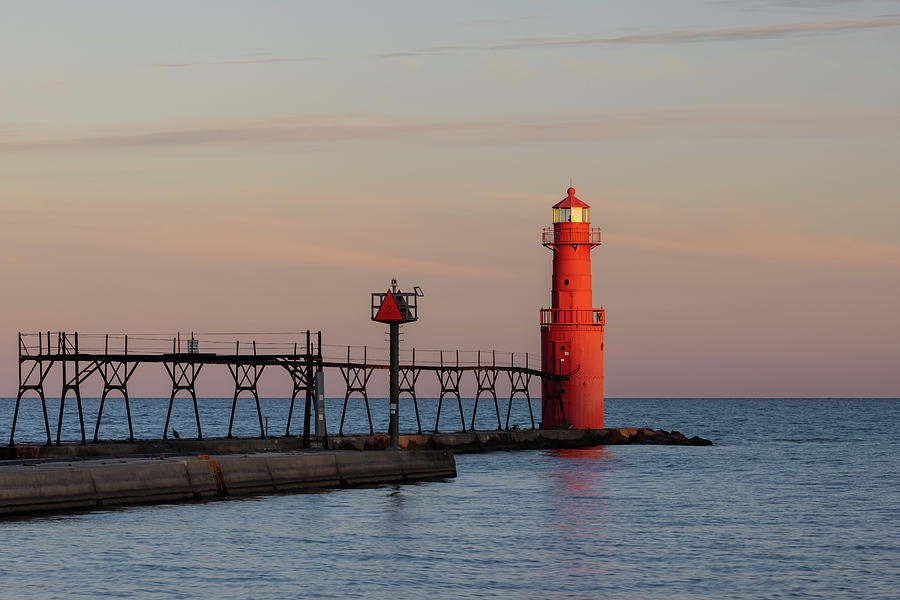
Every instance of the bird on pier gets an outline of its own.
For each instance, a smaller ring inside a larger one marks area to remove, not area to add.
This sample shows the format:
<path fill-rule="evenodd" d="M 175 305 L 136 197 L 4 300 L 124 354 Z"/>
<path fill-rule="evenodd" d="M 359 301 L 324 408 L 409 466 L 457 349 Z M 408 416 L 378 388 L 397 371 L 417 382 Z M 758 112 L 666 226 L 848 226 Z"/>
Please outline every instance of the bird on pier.
<path fill-rule="evenodd" d="M 180 439 L 180 435 L 173 427 L 172 432 L 172 434 L 175 439 Z"/>

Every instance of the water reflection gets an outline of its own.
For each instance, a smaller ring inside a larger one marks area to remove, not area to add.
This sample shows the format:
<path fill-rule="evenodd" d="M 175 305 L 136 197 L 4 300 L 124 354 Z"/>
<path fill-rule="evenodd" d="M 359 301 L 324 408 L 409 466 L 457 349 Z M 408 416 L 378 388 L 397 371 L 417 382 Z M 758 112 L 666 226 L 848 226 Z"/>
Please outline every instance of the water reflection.
<path fill-rule="evenodd" d="M 548 450 L 543 453 L 554 459 L 549 474 L 556 482 L 555 490 L 561 498 L 580 497 L 593 497 L 602 489 L 599 484 L 604 476 L 615 469 L 615 462 L 614 455 L 602 445 L 593 448 Z"/>
<path fill-rule="evenodd" d="M 386 488 L 386 494 L 387 516 L 388 520 L 397 523 L 405 522 L 406 516 L 405 512 L 406 504 L 406 497 L 403 492 L 403 487 L 397 483 Z"/>
<path fill-rule="evenodd" d="M 570 577 L 585 578 L 600 580 L 606 576 L 605 562 L 596 558 L 600 556 L 608 556 L 611 552 L 611 523 L 608 491 L 603 483 L 606 476 L 615 471 L 615 456 L 603 446 L 593 448 L 550 450 L 544 453 L 550 460 L 546 473 L 552 482 L 550 498 L 552 517 L 550 531 L 553 538 L 566 541 L 558 545 L 551 560 Z"/>

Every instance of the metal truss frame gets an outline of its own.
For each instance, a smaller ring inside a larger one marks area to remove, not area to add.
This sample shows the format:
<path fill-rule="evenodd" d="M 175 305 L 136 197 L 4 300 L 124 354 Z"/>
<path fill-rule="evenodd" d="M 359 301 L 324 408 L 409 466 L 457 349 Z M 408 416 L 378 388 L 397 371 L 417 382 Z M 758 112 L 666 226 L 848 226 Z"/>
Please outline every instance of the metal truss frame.
<path fill-rule="evenodd" d="M 532 425 L 532 429 L 536 429 L 530 395 L 529 386 L 532 376 L 530 373 L 518 371 L 507 371 L 511 389 L 506 420 L 506 429 L 509 429 L 509 421 L 514 398 L 518 396 L 524 397 L 528 406 Z"/>
<path fill-rule="evenodd" d="M 415 347 L 412 350 L 412 361 L 410 367 L 401 367 L 399 371 L 399 394 L 401 395 L 405 393 L 409 395 L 413 401 L 416 417 L 418 434 L 422 435 L 422 429 L 415 387 L 422 370 L 415 365 Z"/>
<path fill-rule="evenodd" d="M 475 430 L 475 423 L 480 397 L 484 394 L 490 394 L 494 401 L 497 419 L 497 430 L 502 429 L 501 418 L 496 390 L 496 384 L 500 372 L 496 367 L 496 353 L 492 351 L 492 361 L 490 367 L 486 366 L 482 369 L 473 371 L 476 378 L 477 387 L 470 429 Z M 478 366 L 481 367 L 481 352 L 479 349 L 478 354 Z"/>
<path fill-rule="evenodd" d="M 199 441 L 203 439 L 195 386 L 196 380 L 204 364 L 192 360 L 187 362 L 177 361 L 163 363 L 172 382 L 172 387 L 162 439 L 167 439 L 173 403 L 179 391 L 187 391 L 192 398 Z"/>
<path fill-rule="evenodd" d="M 560 380 L 552 379 L 545 379 L 543 387 L 544 393 L 542 399 L 542 420 L 541 425 L 543 429 L 543 422 L 546 421 L 546 415 L 550 414 L 548 409 L 555 411 L 557 417 L 556 422 L 565 424 L 561 428 L 569 428 L 570 426 L 566 418 L 563 400 L 563 386 Z"/>
<path fill-rule="evenodd" d="M 445 366 L 443 356 L 444 352 L 440 350 L 440 368 L 435 372 L 440 382 L 441 388 L 436 415 L 434 431 L 436 434 L 439 430 L 439 423 L 441 410 L 444 397 L 448 395 L 454 396 L 457 398 L 462 430 L 464 434 L 467 430 L 465 424 L 464 412 L 462 406 L 460 390 L 460 383 L 464 371 L 459 368 L 459 352 L 457 349 L 456 354 L 456 366 Z"/>
<path fill-rule="evenodd" d="M 367 390 L 368 383 L 374 370 L 367 365 L 367 347 L 363 346 L 363 362 L 361 366 L 354 365 L 351 361 L 351 350 L 348 345 L 347 352 L 347 365 L 339 367 L 340 371 L 345 382 L 346 388 L 340 425 L 338 435 L 343 436 L 343 430 L 348 402 L 352 394 L 356 393 L 360 394 L 365 403 L 370 431 L 370 435 L 374 435 L 374 430 Z"/>
<path fill-rule="evenodd" d="M 237 400 L 242 392 L 249 392 L 253 397 L 255 401 L 259 423 L 260 437 L 265 437 L 266 433 L 264 427 L 258 391 L 258 381 L 266 365 L 234 363 L 227 366 L 235 382 L 235 388 L 227 437 L 232 438 L 232 431 Z M 235 356 L 239 356 L 239 342 L 235 342 Z M 253 356 L 257 356 L 255 340 L 252 344 Z"/>
<path fill-rule="evenodd" d="M 51 445 L 51 435 L 47 409 L 46 398 L 44 392 L 44 382 L 53 365 L 52 361 L 45 365 L 43 358 L 44 353 L 43 334 L 38 334 L 39 346 L 37 356 L 32 356 L 23 340 L 22 334 L 18 333 L 19 354 L 18 375 L 18 390 L 10 434 L 9 447 L 15 446 L 14 438 L 21 402 L 26 392 L 32 391 L 38 394 L 41 401 L 46 434 L 46 445 Z M 46 342 L 48 353 L 50 345 L 50 333 L 47 332 Z M 26 364 L 31 364 L 27 368 Z"/>
<path fill-rule="evenodd" d="M 127 388 L 128 382 L 139 364 L 136 362 L 130 365 L 128 360 L 111 360 L 107 358 L 98 362 L 100 375 L 103 381 L 103 390 L 100 402 L 93 438 L 93 442 L 97 442 L 105 400 L 111 392 L 118 391 L 123 397 L 125 405 L 129 430 L 129 441 L 134 441 L 134 435 L 129 396 Z M 109 335 L 105 339 L 105 354 L 109 356 Z M 128 355 L 128 339 L 125 335 L 124 342 L 124 355 Z"/>

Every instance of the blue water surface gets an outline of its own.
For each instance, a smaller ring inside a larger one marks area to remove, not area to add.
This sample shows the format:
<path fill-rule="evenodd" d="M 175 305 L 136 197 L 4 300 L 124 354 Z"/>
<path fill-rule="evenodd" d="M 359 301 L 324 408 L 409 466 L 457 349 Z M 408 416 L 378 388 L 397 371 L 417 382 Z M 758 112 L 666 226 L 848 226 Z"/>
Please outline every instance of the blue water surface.
<path fill-rule="evenodd" d="M 0 521 L 5 551 L 0 566 L 0 598 L 353 598 L 614 598 L 618 599 L 771 598 L 900 598 L 900 438 L 894 430 L 900 419 L 900 401 L 880 399 L 610 399 L 606 407 L 607 426 L 654 426 L 713 439 L 713 447 L 616 446 L 564 451 L 526 451 L 457 456 L 458 478 L 438 482 L 181 504 L 136 507 Z M 159 437 L 166 401 L 144 401 L 135 408 L 136 435 Z M 226 430 L 230 401 L 203 400 L 202 417 L 212 436 Z M 22 418 L 23 439 L 42 439 L 43 425 L 39 410 Z M 0 434 L 9 433 L 11 403 L 0 399 Z M 367 429 L 364 407 L 353 405 L 351 430 Z M 249 435 L 258 424 L 253 411 L 240 414 L 241 431 Z M 185 402 L 176 426 L 187 431 L 193 409 Z M 337 428 L 341 402 L 331 402 L 328 428 Z M 372 403 L 376 429 L 384 429 L 384 406 Z M 272 428 L 284 404 L 266 400 Z M 109 438 L 121 433 L 120 413 L 109 420 Z M 416 428 L 410 406 L 404 405 L 404 429 Z M 453 405 L 445 429 L 458 429 L 458 409 Z M 512 420 L 529 425 L 527 406 L 521 405 Z M 467 420 L 471 418 L 471 399 L 463 405 Z"/>

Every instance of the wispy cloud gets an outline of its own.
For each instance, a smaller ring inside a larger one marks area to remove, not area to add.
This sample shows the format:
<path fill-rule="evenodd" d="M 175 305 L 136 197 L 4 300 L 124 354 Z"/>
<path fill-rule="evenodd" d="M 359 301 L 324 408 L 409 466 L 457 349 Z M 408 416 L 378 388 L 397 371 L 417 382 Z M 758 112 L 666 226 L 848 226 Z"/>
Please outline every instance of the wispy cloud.
<path fill-rule="evenodd" d="M 753 10 L 779 8 L 791 10 L 799 9 L 808 12 L 828 12 L 833 8 L 850 5 L 857 6 L 868 4 L 869 5 L 889 4 L 892 0 L 885 1 L 881 0 L 719 0 L 722 4 L 735 6 L 747 10 Z"/>
<path fill-rule="evenodd" d="M 869 231 L 835 231 L 824 223 L 820 215 L 796 209 L 787 204 L 776 207 L 771 205 L 730 205 L 726 203 L 701 209 L 666 200 L 655 203 L 638 202 L 626 197 L 604 198 L 603 209 L 604 219 L 615 224 L 614 229 L 604 233 L 611 244 L 617 247 L 668 254 L 679 254 L 710 258 L 746 258 L 765 261 L 830 264 L 837 266 L 862 266 L 891 267 L 900 266 L 900 241 L 874 239 Z"/>
<path fill-rule="evenodd" d="M 532 143 L 589 142 L 627 138 L 677 137 L 688 135 L 751 137 L 769 135 L 845 136 L 880 135 L 900 127 L 900 111 L 834 112 L 813 113 L 776 111 L 754 107 L 728 109 L 699 107 L 692 109 L 526 116 L 505 118 L 487 117 L 479 119 L 421 119 L 374 114 L 331 114 L 253 121 L 212 123 L 199 126 L 128 132 L 108 135 L 37 139 L 20 139 L 0 142 L 0 152 L 70 150 L 94 150 L 174 146 L 280 144 L 312 144 L 399 140 L 467 144 L 496 145 Z"/>
<path fill-rule="evenodd" d="M 697 235 L 697 242 L 669 237 L 621 234 L 616 236 L 615 241 L 618 246 L 667 253 L 675 253 L 702 256 L 735 257 L 780 262 L 787 261 L 849 265 L 900 266 L 900 245 L 854 238 L 846 235 L 825 234 L 818 236 L 801 235 L 795 232 L 785 233 L 742 230 L 732 227 L 727 235 Z"/>
<path fill-rule="evenodd" d="M 533 21 L 539 18 L 537 15 L 526 15 L 524 16 L 501 18 L 483 18 L 470 20 L 463 23 L 465 25 L 506 25 L 529 21 Z"/>
<path fill-rule="evenodd" d="M 700 30 L 696 29 L 683 29 L 634 34 L 612 37 L 585 37 L 551 36 L 520 38 L 499 42 L 472 44 L 438 45 L 381 54 L 378 58 L 391 58 L 450 54 L 458 52 L 485 51 L 500 51 L 531 48 L 557 48 L 620 45 L 672 44 L 762 40 L 794 37 L 806 35 L 823 34 L 896 27 L 900 26 L 900 15 L 886 15 L 868 19 L 797 22 Z"/>
<path fill-rule="evenodd" d="M 181 68 L 205 66 L 226 65 L 244 65 L 299 62 L 303 60 L 315 60 L 310 58 L 305 59 L 291 58 L 259 58 L 257 59 L 245 59 L 204 62 L 163 63 L 152 64 L 152 66 L 158 68 Z"/>
<path fill-rule="evenodd" d="M 5 123 L 0 123 L 0 137 L 8 137 L 18 133 L 24 128 L 21 125 Z"/>

